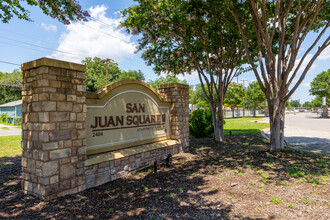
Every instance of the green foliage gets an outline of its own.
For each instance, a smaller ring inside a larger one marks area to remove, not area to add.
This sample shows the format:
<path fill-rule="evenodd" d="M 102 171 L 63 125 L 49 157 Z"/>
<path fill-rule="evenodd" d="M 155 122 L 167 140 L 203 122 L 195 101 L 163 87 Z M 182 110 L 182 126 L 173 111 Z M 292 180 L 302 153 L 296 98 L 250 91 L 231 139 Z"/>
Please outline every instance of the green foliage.
<path fill-rule="evenodd" d="M 282 203 L 284 201 L 281 199 L 279 199 L 272 197 L 270 201 L 276 204 Z"/>
<path fill-rule="evenodd" d="M 234 108 L 238 106 L 241 106 L 241 104 L 243 101 L 243 96 L 244 90 L 243 92 L 243 87 L 241 84 L 231 83 L 228 87 L 228 88 L 224 101 L 224 106 L 227 106 L 231 108 L 232 110 L 233 118 L 234 116 Z"/>
<path fill-rule="evenodd" d="M 317 96 L 316 98 L 311 101 L 312 108 L 313 107 L 318 107 L 316 108 L 322 107 L 322 98 L 321 96 Z M 330 106 L 330 98 L 326 98 L 326 105 Z"/>
<path fill-rule="evenodd" d="M 38 6 L 43 12 L 43 13 L 52 17 L 65 24 L 70 24 L 69 20 L 75 21 L 78 20 L 82 20 L 87 21 L 87 17 L 90 16 L 87 11 L 83 11 L 77 0 L 59 0 L 55 1 L 51 0 L 45 0 L 41 1 L 33 0 L 6 0 L 4 1 L 0 1 L 0 19 L 3 23 L 7 23 L 15 16 L 20 19 L 31 21 L 30 14 L 29 10 L 25 7 Z"/>
<path fill-rule="evenodd" d="M 7 117 L 7 113 L 2 113 L 1 116 L 1 122 L 4 123 L 6 122 Z"/>
<path fill-rule="evenodd" d="M 195 89 L 194 90 L 191 94 L 190 101 L 190 103 L 195 105 L 199 107 L 208 108 L 210 107 L 210 103 L 209 102 L 204 94 L 204 93 L 200 84 L 196 84 L 198 85 L 195 85 Z M 213 89 L 214 93 L 214 99 L 216 96 L 215 91 Z"/>
<path fill-rule="evenodd" d="M 191 135 L 198 138 L 204 137 L 208 137 L 212 136 L 213 132 L 212 115 L 210 110 L 207 110 L 199 109 L 197 110 L 196 110 L 190 114 L 189 125 L 189 131 L 190 135 Z"/>
<path fill-rule="evenodd" d="M 311 95 L 313 95 L 321 97 L 325 97 L 328 99 L 330 99 L 330 69 L 326 70 L 328 71 L 324 71 L 320 73 L 315 77 L 311 83 L 311 88 L 309 91 Z"/>
<path fill-rule="evenodd" d="M 260 88 L 259 84 L 257 81 L 253 81 L 255 82 L 250 83 L 246 91 L 245 92 L 245 101 L 247 104 L 244 106 L 248 107 L 248 103 L 250 103 L 251 103 L 252 107 L 254 110 L 254 116 L 255 114 L 255 110 L 257 109 L 258 105 L 264 102 L 266 98 L 264 93 L 263 92 Z"/>
<path fill-rule="evenodd" d="M 11 73 L 4 73 L 0 72 L 0 104 L 2 104 L 18 100 L 22 98 L 21 94 L 22 90 L 22 72 L 16 69 Z"/>
<path fill-rule="evenodd" d="M 180 80 L 177 76 L 169 74 L 168 73 L 165 77 L 163 76 L 160 77 L 154 80 L 149 80 L 147 83 L 152 86 L 155 90 L 157 90 L 157 86 L 160 85 L 165 84 L 178 83 L 187 84 L 187 81 L 185 80 Z"/>
<path fill-rule="evenodd" d="M 101 58 L 96 57 L 92 58 L 90 57 L 86 57 L 82 62 L 86 67 L 86 91 L 90 92 L 94 92 L 105 85 L 106 85 L 106 64 L 102 62 Z M 120 70 L 117 63 L 110 62 L 108 65 L 108 78 L 110 82 L 114 80 L 119 76 Z"/>
<path fill-rule="evenodd" d="M 129 80 L 137 80 L 144 81 L 145 79 L 144 74 L 140 71 L 142 70 L 135 71 L 137 70 L 129 70 L 127 71 L 121 71 L 118 76 L 119 77 L 114 80 L 114 81 Z"/>
<path fill-rule="evenodd" d="M 300 104 L 299 100 L 292 100 L 290 103 L 291 107 L 300 107 Z"/>
<path fill-rule="evenodd" d="M 101 58 L 96 57 L 92 58 L 90 57 L 86 57 L 82 62 L 86 67 L 86 91 L 90 92 L 94 92 L 106 85 L 106 64 L 102 62 Z M 119 69 L 118 64 L 113 62 L 109 62 L 108 65 L 108 77 L 109 83 L 112 82 L 123 80 L 133 79 L 134 80 L 145 80 L 144 75 L 140 70 L 136 71 L 137 70 L 122 71 Z"/>

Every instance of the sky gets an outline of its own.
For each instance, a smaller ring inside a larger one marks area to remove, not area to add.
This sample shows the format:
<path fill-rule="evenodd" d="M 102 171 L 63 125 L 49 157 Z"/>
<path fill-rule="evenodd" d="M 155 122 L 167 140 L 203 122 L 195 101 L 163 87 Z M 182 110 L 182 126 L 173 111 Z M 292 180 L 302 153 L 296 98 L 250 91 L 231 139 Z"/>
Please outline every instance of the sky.
<path fill-rule="evenodd" d="M 141 56 L 141 52 L 134 53 L 138 37 L 127 34 L 119 25 L 121 18 L 119 11 L 131 6 L 135 3 L 129 0 L 106 1 L 100 0 L 79 0 L 82 8 L 89 11 L 91 18 L 89 22 L 77 22 L 69 25 L 65 25 L 50 17 L 43 14 L 41 10 L 37 7 L 26 7 L 31 13 L 32 22 L 21 20 L 14 18 L 7 23 L 0 23 L 0 72 L 11 72 L 15 69 L 20 69 L 20 64 L 44 57 L 52 58 L 70 62 L 80 63 L 86 57 L 92 57 L 96 56 L 103 59 L 108 58 L 115 60 L 122 70 L 140 70 L 145 74 L 146 81 L 155 79 L 160 76 L 155 74 L 151 66 L 147 66 Z M 300 100 L 301 104 L 314 98 L 309 95 L 310 83 L 317 74 L 330 68 L 330 47 L 328 47 L 317 59 L 311 67 L 304 80 L 292 96 L 292 100 Z M 297 60 L 299 60 L 304 53 L 315 39 L 317 35 L 311 32 L 306 38 L 298 55 Z M 239 82 L 247 81 L 248 84 L 256 79 L 253 72 L 247 72 L 237 78 Z M 186 79 L 191 86 L 199 83 L 197 73 L 191 75 L 179 76 L 180 79 Z M 307 56 L 307 61 L 312 57 L 316 50 L 315 48 Z M 320 42 L 330 35 L 330 30 L 327 30 Z M 307 63 L 305 61 L 297 74 L 302 72 Z M 13 64 L 4 63 L 8 62 Z"/>

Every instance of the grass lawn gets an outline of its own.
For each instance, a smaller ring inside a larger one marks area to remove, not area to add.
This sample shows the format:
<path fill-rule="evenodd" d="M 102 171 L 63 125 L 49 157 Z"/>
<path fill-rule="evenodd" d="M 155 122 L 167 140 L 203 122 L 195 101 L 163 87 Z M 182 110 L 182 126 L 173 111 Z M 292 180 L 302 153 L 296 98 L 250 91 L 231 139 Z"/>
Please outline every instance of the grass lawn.
<path fill-rule="evenodd" d="M 10 157 L 21 156 L 22 152 L 21 145 L 21 135 L 13 135 L 9 136 L 1 136 L 0 139 L 0 159 L 4 157 Z"/>
<path fill-rule="evenodd" d="M 256 118 L 251 117 L 247 118 L 235 118 L 225 119 L 226 122 L 224 126 L 224 130 L 225 134 L 228 134 L 230 130 L 234 134 L 236 134 L 241 133 L 239 134 L 245 133 L 256 134 L 260 134 L 260 130 L 269 127 L 269 123 L 260 123 L 252 122 L 259 119 L 262 119 L 260 118 Z"/>

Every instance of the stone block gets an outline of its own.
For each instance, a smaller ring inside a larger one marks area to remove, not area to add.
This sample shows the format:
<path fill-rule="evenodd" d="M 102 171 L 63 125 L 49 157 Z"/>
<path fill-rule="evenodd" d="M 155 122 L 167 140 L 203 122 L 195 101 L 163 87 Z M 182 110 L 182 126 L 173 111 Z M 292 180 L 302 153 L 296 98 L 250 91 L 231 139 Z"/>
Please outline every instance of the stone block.
<path fill-rule="evenodd" d="M 55 93 L 51 93 L 50 96 L 50 100 L 53 101 L 65 101 L 66 99 L 66 95 L 64 94 Z"/>
<path fill-rule="evenodd" d="M 49 112 L 39 112 L 38 114 L 39 118 L 39 122 L 49 122 Z"/>
<path fill-rule="evenodd" d="M 61 82 L 60 81 L 50 80 L 50 87 L 56 88 L 60 88 L 61 86 Z"/>
<path fill-rule="evenodd" d="M 72 110 L 73 106 L 71 102 L 57 102 L 57 111 L 65 111 L 72 112 Z"/>
<path fill-rule="evenodd" d="M 82 112 L 83 108 L 83 105 L 81 104 L 73 104 L 73 112 Z"/>
<path fill-rule="evenodd" d="M 75 175 L 75 167 L 73 165 L 69 164 L 63 164 L 65 165 L 61 165 L 60 170 L 60 177 L 61 181 L 65 179 L 73 178 Z"/>
<path fill-rule="evenodd" d="M 53 150 L 58 149 L 58 142 L 51 142 L 49 143 L 42 143 L 42 149 L 45 150 Z"/>
<path fill-rule="evenodd" d="M 33 103 L 32 104 L 32 111 L 37 112 L 41 111 L 42 107 L 40 102 L 35 102 Z"/>
<path fill-rule="evenodd" d="M 71 122 L 63 122 L 61 123 L 60 124 L 60 129 L 74 129 L 76 126 L 76 124 Z"/>
<path fill-rule="evenodd" d="M 107 172 L 102 172 L 96 175 L 96 186 L 101 185 L 110 181 L 110 171 L 105 171 Z"/>
<path fill-rule="evenodd" d="M 86 103 L 86 97 L 84 96 L 77 96 L 77 103 Z"/>
<path fill-rule="evenodd" d="M 59 170 L 58 161 L 51 161 L 43 163 L 42 168 L 42 176 L 44 177 L 48 177 L 53 176 L 59 173 Z"/>
<path fill-rule="evenodd" d="M 61 158 L 70 157 L 71 155 L 71 149 L 67 148 L 63 149 L 62 149 L 51 151 L 49 152 L 50 158 L 51 160 L 55 160 Z"/>
<path fill-rule="evenodd" d="M 69 117 L 70 113 L 66 112 L 50 112 L 50 121 L 53 122 L 61 122 L 68 121 L 69 119 Z"/>
<path fill-rule="evenodd" d="M 61 180 L 59 188 L 61 190 L 65 190 L 70 188 L 71 186 L 70 180 Z"/>
<path fill-rule="evenodd" d="M 59 176 L 57 175 L 53 176 L 51 176 L 50 179 L 50 184 L 58 183 L 59 181 Z"/>
<path fill-rule="evenodd" d="M 72 89 L 73 87 L 72 83 L 70 82 L 63 81 L 61 87 L 61 88 L 66 89 Z"/>
<path fill-rule="evenodd" d="M 77 121 L 81 122 L 85 122 L 86 120 L 86 113 L 77 113 Z"/>
<path fill-rule="evenodd" d="M 42 196 L 48 196 L 52 194 L 54 194 L 58 192 L 58 188 L 59 188 L 58 184 L 51 184 L 53 185 L 49 185 L 42 187 L 41 192 Z"/>
<path fill-rule="evenodd" d="M 67 101 L 70 102 L 76 102 L 77 98 L 76 95 L 67 95 Z"/>
<path fill-rule="evenodd" d="M 42 107 L 42 110 L 45 111 L 56 111 L 56 102 L 53 102 L 49 101 L 47 102 L 43 102 L 41 103 Z"/>
<path fill-rule="evenodd" d="M 55 130 L 56 126 L 56 124 L 54 123 L 42 123 L 41 128 L 41 130 L 47 131 L 51 130 Z"/>
<path fill-rule="evenodd" d="M 39 96 L 39 101 L 49 101 L 49 94 L 47 93 L 40 93 Z"/>
<path fill-rule="evenodd" d="M 53 131 L 49 132 L 49 140 L 51 141 L 66 140 L 71 139 L 71 130 L 56 130 L 58 131 Z"/>
<path fill-rule="evenodd" d="M 76 121 L 76 113 L 70 113 L 70 121 Z"/>
<path fill-rule="evenodd" d="M 42 80 L 38 80 L 37 83 L 38 87 L 48 87 L 49 85 L 49 80 L 47 79 L 40 79 Z"/>
<path fill-rule="evenodd" d="M 39 140 L 42 142 L 49 142 L 49 133 L 44 131 L 40 131 L 39 136 Z"/>
<path fill-rule="evenodd" d="M 77 85 L 77 91 L 85 92 L 86 90 L 86 86 L 84 85 Z"/>

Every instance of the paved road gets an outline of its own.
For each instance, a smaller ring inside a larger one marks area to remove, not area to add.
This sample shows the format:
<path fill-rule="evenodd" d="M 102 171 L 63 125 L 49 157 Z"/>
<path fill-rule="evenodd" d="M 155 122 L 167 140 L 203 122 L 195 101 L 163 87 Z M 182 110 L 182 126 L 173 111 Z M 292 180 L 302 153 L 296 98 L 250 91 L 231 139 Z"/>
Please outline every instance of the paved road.
<path fill-rule="evenodd" d="M 285 139 L 290 146 L 296 149 L 306 150 L 309 151 L 326 154 L 330 154 L 330 118 L 321 118 L 315 113 L 298 113 L 296 114 L 287 114 L 285 120 L 285 129 L 284 131 Z M 264 132 L 269 135 L 269 129 Z"/>
<path fill-rule="evenodd" d="M 21 133 L 21 129 L 16 128 L 13 126 L 8 126 L 0 124 L 0 136 L 18 135 L 22 134 Z"/>

